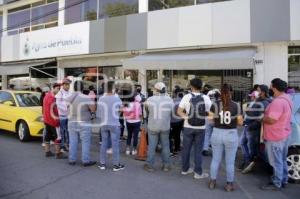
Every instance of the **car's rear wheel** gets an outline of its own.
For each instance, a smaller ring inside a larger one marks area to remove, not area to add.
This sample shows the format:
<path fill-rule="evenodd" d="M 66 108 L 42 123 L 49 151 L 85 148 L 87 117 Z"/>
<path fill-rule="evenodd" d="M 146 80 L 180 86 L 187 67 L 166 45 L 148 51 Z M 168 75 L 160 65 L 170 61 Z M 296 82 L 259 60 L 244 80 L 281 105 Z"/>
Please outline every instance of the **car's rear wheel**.
<path fill-rule="evenodd" d="M 23 142 L 29 141 L 30 139 L 30 133 L 27 123 L 24 121 L 20 121 L 19 123 L 18 121 L 17 130 L 18 136 L 20 141 Z"/>
<path fill-rule="evenodd" d="M 300 149 L 298 148 L 290 148 L 289 151 L 287 158 L 288 170 L 289 181 L 293 183 L 300 183 Z"/>

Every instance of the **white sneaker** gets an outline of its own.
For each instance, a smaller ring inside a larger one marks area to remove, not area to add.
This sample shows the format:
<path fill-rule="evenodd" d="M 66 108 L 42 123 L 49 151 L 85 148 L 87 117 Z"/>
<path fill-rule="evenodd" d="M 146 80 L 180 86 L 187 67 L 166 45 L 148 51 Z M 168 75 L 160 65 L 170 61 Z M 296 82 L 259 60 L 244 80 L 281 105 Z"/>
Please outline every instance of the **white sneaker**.
<path fill-rule="evenodd" d="M 126 150 L 125 154 L 126 152 L 126 155 L 130 155 L 130 150 Z"/>
<path fill-rule="evenodd" d="M 137 150 L 133 150 L 132 153 L 132 155 L 137 155 Z"/>
<path fill-rule="evenodd" d="M 198 179 L 196 180 L 201 179 L 208 178 L 209 176 L 209 174 L 208 173 L 204 173 L 204 172 L 200 175 L 196 173 L 194 173 L 194 179 Z"/>
<path fill-rule="evenodd" d="M 188 171 L 184 171 L 186 172 L 182 171 L 181 174 L 183 175 L 187 175 L 193 173 L 195 171 L 191 168 L 189 168 Z"/>
<path fill-rule="evenodd" d="M 113 154 L 113 152 L 112 148 L 108 149 L 107 150 L 107 154 Z"/>

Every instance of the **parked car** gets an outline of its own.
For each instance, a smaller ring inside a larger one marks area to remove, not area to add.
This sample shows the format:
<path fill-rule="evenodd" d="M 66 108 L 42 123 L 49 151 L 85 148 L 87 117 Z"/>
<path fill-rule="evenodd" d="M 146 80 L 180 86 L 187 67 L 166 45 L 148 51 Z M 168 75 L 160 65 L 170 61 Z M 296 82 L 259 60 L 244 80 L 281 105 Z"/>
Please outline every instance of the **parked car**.
<path fill-rule="evenodd" d="M 300 183 L 300 93 L 296 93 L 296 94 L 291 95 L 293 103 L 293 108 L 292 119 L 291 124 L 292 122 L 292 132 L 289 141 L 289 150 L 287 159 L 288 167 L 289 178 L 291 182 L 293 182 Z"/>
<path fill-rule="evenodd" d="M 40 104 L 40 93 L 27 91 L 18 91 L 4 90 L 0 90 L 0 129 L 7 130 L 5 131 L 13 132 L 17 133 L 19 138 L 22 142 L 30 140 L 31 137 L 41 137 L 43 133 L 44 124 L 43 123 L 42 112 L 42 108 Z"/>

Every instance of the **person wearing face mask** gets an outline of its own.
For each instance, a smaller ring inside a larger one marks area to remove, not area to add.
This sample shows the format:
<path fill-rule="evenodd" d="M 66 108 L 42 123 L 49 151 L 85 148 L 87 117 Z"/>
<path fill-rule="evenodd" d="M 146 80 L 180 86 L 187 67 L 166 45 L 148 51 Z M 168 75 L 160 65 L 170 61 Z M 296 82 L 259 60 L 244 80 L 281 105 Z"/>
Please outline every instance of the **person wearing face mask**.
<path fill-rule="evenodd" d="M 288 167 L 287 163 L 286 158 L 288 154 L 288 140 L 291 133 L 291 119 L 293 103 L 289 95 L 284 92 L 287 87 L 287 83 L 278 78 L 272 80 L 271 84 L 271 88 L 274 94 L 274 98 L 267 108 L 264 115 L 263 119 L 264 137 L 267 155 L 270 164 L 273 168 L 273 175 L 271 179 L 271 182 L 261 187 L 262 190 L 268 190 L 277 191 L 282 189 L 280 188 L 285 188 L 288 182 Z"/>
<path fill-rule="evenodd" d="M 249 96 L 251 100 L 248 104 L 246 109 L 245 110 L 245 118 L 243 126 L 244 128 L 240 141 L 241 146 L 243 155 L 243 161 L 240 167 L 242 171 L 242 172 L 252 163 L 254 158 L 257 154 L 256 145 L 258 144 L 256 141 L 257 134 L 259 138 L 259 135 L 260 129 L 257 129 L 257 125 L 256 121 L 257 113 L 255 108 L 256 104 L 256 101 L 259 97 L 259 92 L 255 89 Z"/>
<path fill-rule="evenodd" d="M 244 174 L 251 172 L 255 168 L 257 156 L 258 156 L 260 137 L 261 128 L 261 124 L 264 112 L 267 107 L 271 102 L 272 101 L 269 97 L 269 95 L 268 86 L 264 85 L 259 85 L 257 89 L 258 94 L 258 98 L 254 101 L 256 102 L 252 105 L 252 111 L 247 113 L 249 117 L 244 123 L 248 123 L 247 130 L 247 135 L 249 139 L 247 144 L 244 143 L 243 150 L 244 153 L 247 153 L 245 158 L 248 158 L 248 163 L 241 172 Z"/>

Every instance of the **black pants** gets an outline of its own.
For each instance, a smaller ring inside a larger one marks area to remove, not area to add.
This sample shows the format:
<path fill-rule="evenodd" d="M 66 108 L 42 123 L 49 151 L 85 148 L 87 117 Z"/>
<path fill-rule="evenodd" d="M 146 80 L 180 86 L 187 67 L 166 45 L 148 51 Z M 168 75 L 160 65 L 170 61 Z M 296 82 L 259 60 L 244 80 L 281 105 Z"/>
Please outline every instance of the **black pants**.
<path fill-rule="evenodd" d="M 121 118 L 119 120 L 121 127 L 120 126 L 121 130 L 120 137 L 123 137 L 125 128 L 124 124 L 124 120 L 125 119 Z M 123 116 L 122 115 L 122 117 L 123 117 Z"/>
<path fill-rule="evenodd" d="M 183 121 L 179 122 L 173 123 L 171 123 L 170 136 L 169 135 L 170 141 L 170 151 L 171 153 L 180 151 L 181 141 L 181 137 L 180 139 L 181 132 L 183 128 Z"/>
<path fill-rule="evenodd" d="M 47 124 L 45 124 L 46 132 L 44 141 L 46 141 L 44 142 L 48 144 L 51 142 L 49 141 L 58 142 L 57 137 L 57 135 L 56 128 Z"/>
<path fill-rule="evenodd" d="M 128 121 L 126 124 L 128 132 L 127 143 L 127 147 L 130 147 L 132 142 L 132 137 L 133 139 L 133 148 L 136 149 L 137 149 L 138 141 L 138 137 L 140 130 L 141 122 L 132 123 L 128 123 Z"/>

